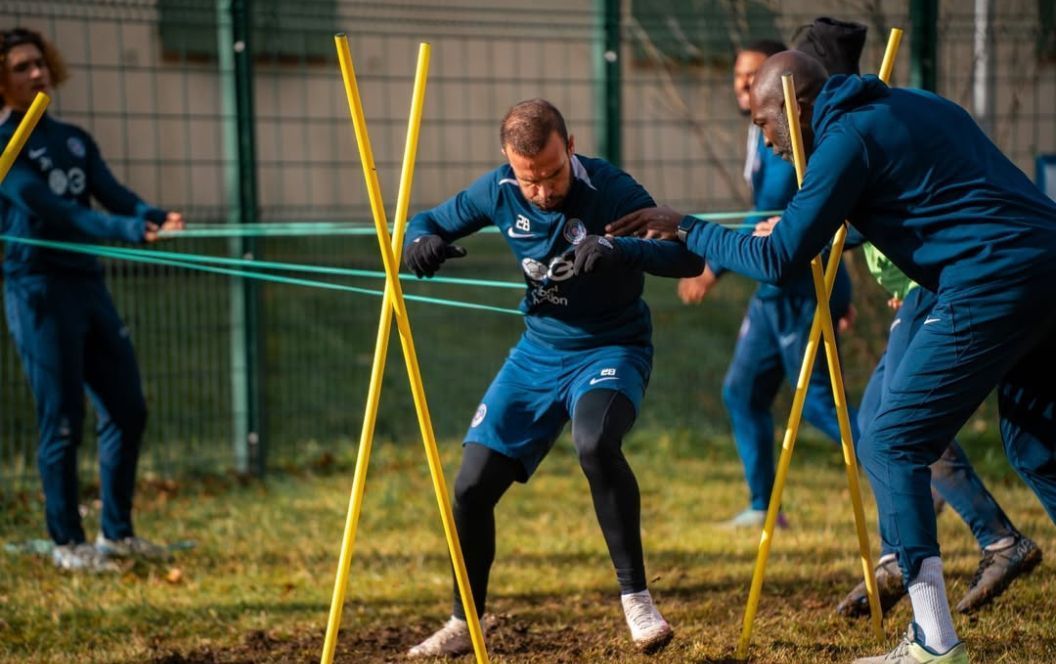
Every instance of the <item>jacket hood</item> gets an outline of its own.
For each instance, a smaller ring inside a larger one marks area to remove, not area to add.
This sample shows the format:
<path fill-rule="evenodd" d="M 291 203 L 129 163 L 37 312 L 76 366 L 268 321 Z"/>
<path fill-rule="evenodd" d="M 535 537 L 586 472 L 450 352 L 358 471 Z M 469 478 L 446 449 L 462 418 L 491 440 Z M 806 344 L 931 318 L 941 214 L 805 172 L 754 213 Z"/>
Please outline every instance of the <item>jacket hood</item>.
<path fill-rule="evenodd" d="M 891 90 L 875 75 L 860 76 L 848 75 L 836 75 L 829 78 L 824 85 L 815 102 L 812 123 L 815 136 L 820 137 L 829 126 L 840 118 L 844 113 L 889 95 Z"/>

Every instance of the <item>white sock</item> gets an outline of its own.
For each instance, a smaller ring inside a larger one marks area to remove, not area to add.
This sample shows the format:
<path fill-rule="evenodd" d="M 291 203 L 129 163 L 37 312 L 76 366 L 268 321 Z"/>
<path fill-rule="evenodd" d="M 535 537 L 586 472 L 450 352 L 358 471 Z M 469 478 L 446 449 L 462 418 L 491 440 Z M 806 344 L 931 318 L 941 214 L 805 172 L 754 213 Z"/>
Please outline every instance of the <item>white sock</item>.
<path fill-rule="evenodd" d="M 924 645 L 939 654 L 945 653 L 959 642 L 953 625 L 944 583 L 941 557 L 935 556 L 924 559 L 918 574 L 908 585 L 908 590 L 912 603 L 915 621 L 923 633 Z"/>
<path fill-rule="evenodd" d="M 1012 546 L 1016 540 L 1014 536 L 1007 536 L 985 547 L 985 551 L 995 552 Z"/>

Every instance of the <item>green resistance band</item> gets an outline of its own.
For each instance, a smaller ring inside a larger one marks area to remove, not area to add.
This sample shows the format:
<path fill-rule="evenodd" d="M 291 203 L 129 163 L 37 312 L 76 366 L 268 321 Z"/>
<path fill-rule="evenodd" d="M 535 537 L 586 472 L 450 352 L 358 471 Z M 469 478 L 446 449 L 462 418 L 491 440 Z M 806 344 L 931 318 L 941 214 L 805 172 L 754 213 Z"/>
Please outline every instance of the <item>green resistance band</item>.
<path fill-rule="evenodd" d="M 196 239 L 203 238 L 248 237 L 339 236 L 376 236 L 373 226 L 361 223 L 307 221 L 305 222 L 282 222 L 235 224 L 192 224 L 182 231 L 162 231 L 159 236 L 167 238 Z M 690 215 L 697 218 L 718 223 L 727 220 L 758 216 L 769 217 L 782 214 L 784 210 L 768 210 L 762 211 L 703 213 Z M 746 223 L 730 224 L 722 223 L 723 226 L 733 229 L 745 229 L 754 227 L 754 224 Z M 492 234 L 499 232 L 498 228 L 491 226 L 483 229 L 479 232 Z"/>
<path fill-rule="evenodd" d="M 171 252 L 152 249 L 140 249 L 121 247 L 105 247 L 111 257 L 120 258 L 154 257 L 193 263 L 210 263 L 235 267 L 243 267 L 261 270 L 271 270 L 309 273 L 363 278 L 386 279 L 386 273 L 378 271 L 320 266 L 304 264 L 201 255 L 182 252 Z M 433 277 L 423 281 L 410 274 L 400 273 L 400 279 L 416 283 L 434 283 L 523 290 L 526 286 L 524 282 L 514 282 L 452 277 Z"/>
<path fill-rule="evenodd" d="M 178 260 L 128 253 L 134 250 L 82 244 L 42 240 L 2 235 L 0 240 L 25 244 L 44 248 L 61 250 L 123 260 L 181 268 L 281 284 L 303 286 L 376 296 L 383 296 L 385 291 L 361 288 L 328 282 L 276 275 L 241 269 L 232 269 L 201 264 L 185 260 Z M 405 300 L 462 308 L 517 315 L 524 315 L 519 310 L 474 303 L 409 294 L 404 294 Z M 142 254 L 155 253 L 147 251 Z"/>

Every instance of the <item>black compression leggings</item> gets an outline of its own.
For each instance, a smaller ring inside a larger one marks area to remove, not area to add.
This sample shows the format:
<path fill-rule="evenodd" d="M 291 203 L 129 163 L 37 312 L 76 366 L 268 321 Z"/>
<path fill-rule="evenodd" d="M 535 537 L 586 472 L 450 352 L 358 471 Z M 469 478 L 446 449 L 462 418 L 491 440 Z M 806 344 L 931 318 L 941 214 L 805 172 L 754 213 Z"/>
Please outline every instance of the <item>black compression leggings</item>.
<path fill-rule="evenodd" d="M 640 530 L 640 496 L 636 479 L 621 450 L 622 439 L 635 421 L 635 411 L 632 403 L 623 394 L 610 390 L 593 390 L 583 395 L 577 402 L 572 420 L 572 435 L 581 465 L 588 479 L 597 517 L 612 559 L 621 591 L 625 594 L 645 590 L 646 585 Z M 478 615 L 484 612 L 489 572 L 495 556 L 495 530 L 494 507 L 513 482 L 523 477 L 524 471 L 519 462 L 481 445 L 471 443 L 464 446 L 462 461 L 455 484 L 454 515 Z M 453 614 L 461 619 L 465 616 L 456 585 L 454 592 Z"/>

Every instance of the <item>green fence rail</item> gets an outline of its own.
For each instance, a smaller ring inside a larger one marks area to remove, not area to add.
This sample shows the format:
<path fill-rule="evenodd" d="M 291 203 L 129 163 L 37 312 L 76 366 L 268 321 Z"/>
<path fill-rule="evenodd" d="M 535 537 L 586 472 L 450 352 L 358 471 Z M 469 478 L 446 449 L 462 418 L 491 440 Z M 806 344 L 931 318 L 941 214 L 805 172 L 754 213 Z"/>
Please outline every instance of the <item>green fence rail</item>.
<path fill-rule="evenodd" d="M 498 163 L 497 121 L 512 102 L 546 96 L 564 111 L 581 153 L 614 155 L 660 200 L 685 210 L 742 210 L 749 202 L 742 175 L 746 122 L 737 112 L 730 89 L 731 52 L 755 37 L 789 37 L 821 13 L 862 21 L 871 27 L 861 68 L 876 70 L 890 26 L 912 27 L 914 1 L 865 3 L 691 0 L 543 0 L 532 5 L 507 1 L 214 0 L 27 0 L 0 3 L 0 27 L 26 26 L 42 31 L 63 53 L 72 77 L 55 95 L 52 112 L 91 131 L 117 176 L 153 203 L 183 211 L 192 224 L 304 223 L 305 234 L 244 238 L 198 237 L 169 240 L 161 250 L 377 272 L 381 268 L 371 237 L 310 234 L 312 224 L 367 221 L 370 213 L 331 43 L 335 31 L 349 34 L 384 194 L 394 202 L 418 41 L 432 42 L 433 56 L 411 209 L 436 204 Z M 348 449 L 358 435 L 376 328 L 377 300 L 352 293 L 270 283 L 249 288 L 232 276 L 106 258 L 108 282 L 135 342 L 150 408 L 143 471 L 163 475 L 233 469 L 254 472 Z M 1038 154 L 1056 152 L 1056 14 L 1046 0 L 1012 0 L 999 3 L 942 3 L 934 30 L 911 30 L 893 78 L 905 85 L 923 64 L 912 60 L 912 34 L 934 35 L 936 90 L 974 111 L 1002 149 L 1029 172 Z M 657 363 L 638 429 L 647 432 L 690 430 L 708 436 L 729 430 L 721 401 L 721 381 L 752 284 L 729 276 L 704 306 L 681 306 L 670 281 L 650 279 L 646 288 L 656 327 Z M 517 317 L 413 302 L 409 307 L 440 439 L 457 440 L 523 324 Z M 34 405 L 4 323 L 0 326 L 0 493 L 36 486 Z M 844 346 L 850 391 L 858 394 L 882 346 L 890 317 L 881 294 L 856 267 L 859 320 Z M 383 440 L 413 441 L 418 432 L 397 346 L 390 359 L 377 430 Z M 519 269 L 495 234 L 469 240 L 470 257 L 445 266 L 445 277 L 506 281 L 520 280 Z M 432 283 L 408 285 L 408 293 L 465 300 L 504 309 L 517 307 L 515 291 Z M 315 274 L 310 278 L 371 289 L 378 285 L 345 274 Z M 87 474 L 95 466 L 91 415 L 80 460 Z M 993 435 L 986 410 L 973 422 L 971 435 Z"/>

